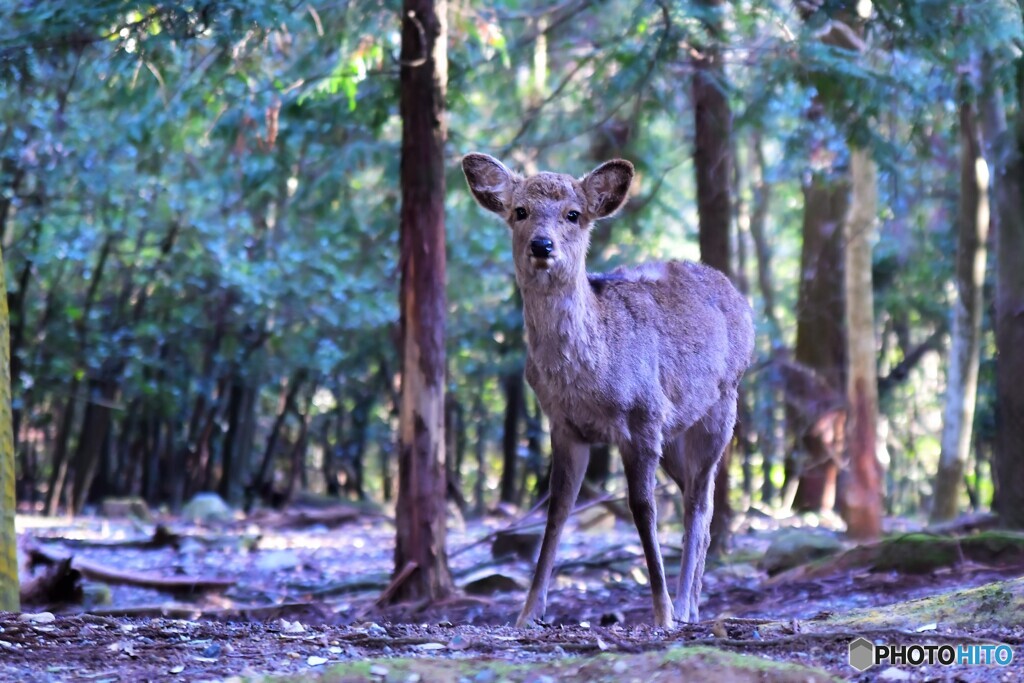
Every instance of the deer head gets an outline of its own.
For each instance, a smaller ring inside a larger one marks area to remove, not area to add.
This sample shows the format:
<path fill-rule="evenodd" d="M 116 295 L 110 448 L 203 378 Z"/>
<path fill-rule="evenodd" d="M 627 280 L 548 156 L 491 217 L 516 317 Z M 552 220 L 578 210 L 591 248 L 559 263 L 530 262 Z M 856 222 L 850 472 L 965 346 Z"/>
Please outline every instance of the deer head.
<path fill-rule="evenodd" d="M 519 287 L 571 284 L 585 275 L 585 260 L 589 244 L 590 230 L 594 221 L 613 215 L 622 207 L 627 198 L 635 169 L 630 162 L 618 159 L 606 162 L 579 179 L 563 174 L 544 172 L 527 178 L 512 172 L 496 159 L 486 154 L 470 153 L 463 158 L 463 167 L 470 189 L 480 205 L 504 218 L 512 232 L 514 260 Z"/>

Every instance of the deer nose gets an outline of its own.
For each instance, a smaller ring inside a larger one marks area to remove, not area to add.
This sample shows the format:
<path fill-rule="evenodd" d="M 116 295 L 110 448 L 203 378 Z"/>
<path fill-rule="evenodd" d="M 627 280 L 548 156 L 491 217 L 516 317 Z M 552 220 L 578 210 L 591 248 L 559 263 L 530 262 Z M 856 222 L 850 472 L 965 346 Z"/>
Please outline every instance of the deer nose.
<path fill-rule="evenodd" d="M 554 246 L 552 240 L 544 238 L 540 238 L 534 239 L 530 242 L 531 255 L 537 258 L 546 258 L 552 253 Z"/>

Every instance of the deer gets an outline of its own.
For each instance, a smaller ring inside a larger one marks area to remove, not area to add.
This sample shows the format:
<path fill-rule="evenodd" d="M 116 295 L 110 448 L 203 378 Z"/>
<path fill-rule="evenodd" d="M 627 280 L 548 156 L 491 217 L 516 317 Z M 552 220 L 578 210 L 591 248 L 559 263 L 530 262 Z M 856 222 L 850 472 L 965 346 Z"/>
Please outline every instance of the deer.
<path fill-rule="evenodd" d="M 515 278 L 522 296 L 526 346 L 525 376 L 549 420 L 552 455 L 547 516 L 534 576 L 516 627 L 544 623 L 549 585 L 562 532 L 579 495 L 593 442 L 614 444 L 620 452 L 626 481 L 628 505 L 640 538 L 649 575 L 655 626 L 665 628 L 699 621 L 699 602 L 708 547 L 716 472 L 735 428 L 738 386 L 752 358 L 754 335 L 750 305 L 723 273 L 704 264 L 685 261 L 651 262 L 602 274 L 587 274 L 586 261 L 593 224 L 616 214 L 627 201 L 634 176 L 634 165 L 623 159 L 609 160 L 582 177 L 544 171 L 528 177 L 512 172 L 498 160 L 481 152 L 464 155 L 462 166 L 471 193 L 483 208 L 504 218 L 511 232 Z M 683 551 L 675 601 L 670 600 L 657 530 L 656 475 L 659 464 L 682 491 L 684 519 Z"/>

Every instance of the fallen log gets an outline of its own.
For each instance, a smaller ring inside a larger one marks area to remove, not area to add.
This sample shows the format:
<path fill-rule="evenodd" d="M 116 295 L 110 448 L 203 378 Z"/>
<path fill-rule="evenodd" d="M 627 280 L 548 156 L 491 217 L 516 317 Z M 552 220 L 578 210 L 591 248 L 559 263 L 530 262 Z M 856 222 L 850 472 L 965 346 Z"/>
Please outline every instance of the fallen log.
<path fill-rule="evenodd" d="M 77 570 L 86 578 L 111 584 L 136 586 L 184 596 L 223 591 L 235 585 L 236 581 L 232 579 L 226 579 L 180 576 L 165 576 L 148 573 L 122 570 L 107 566 L 100 563 L 30 545 L 24 549 L 34 564 L 49 565 L 70 560 L 71 567 Z"/>

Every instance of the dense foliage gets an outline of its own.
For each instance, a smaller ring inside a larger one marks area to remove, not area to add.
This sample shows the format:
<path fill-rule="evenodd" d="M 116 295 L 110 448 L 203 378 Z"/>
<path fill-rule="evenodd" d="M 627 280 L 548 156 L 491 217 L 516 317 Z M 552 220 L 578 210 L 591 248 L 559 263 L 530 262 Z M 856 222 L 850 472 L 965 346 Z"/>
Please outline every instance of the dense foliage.
<path fill-rule="evenodd" d="M 12 370 L 21 500 L 80 507 L 102 495 L 134 493 L 175 504 L 198 490 L 217 489 L 235 501 L 305 488 L 385 498 L 391 496 L 398 362 L 398 3 L 386 0 L 333 3 L 238 0 L 199 2 L 76 2 L 14 0 L 0 15 L 0 218 L 11 313 Z M 724 47 L 727 92 L 734 114 L 735 276 L 759 313 L 759 358 L 747 381 L 744 458 L 733 460 L 737 495 L 778 505 L 787 451 L 773 363 L 795 342 L 804 181 L 814 172 L 845 173 L 848 143 L 869 147 L 880 166 L 881 224 L 873 259 L 888 508 L 899 513 L 924 507 L 936 465 L 956 237 L 958 106 L 965 72 L 979 92 L 1003 85 L 1011 108 L 1017 93 L 1007 64 L 1019 55 L 1020 8 L 1003 0 L 851 3 L 737 0 L 722 7 L 725 36 L 708 36 L 705 3 L 634 0 L 492 3 L 449 1 L 448 352 L 449 458 L 480 504 L 495 502 L 506 397 L 524 361 L 520 317 L 506 235 L 472 204 L 455 161 L 472 149 L 493 153 L 528 171 L 552 168 L 582 174 L 604 159 L 621 155 L 636 163 L 639 179 L 629 209 L 594 233 L 590 267 L 599 270 L 648 258 L 697 257 L 689 81 L 700 46 L 716 38 Z M 994 379 L 992 326 L 986 320 L 974 459 L 968 477 L 974 505 L 990 503 Z M 514 409 L 512 446 L 524 457 L 518 496 L 542 480 L 541 419 L 528 393 Z"/>

